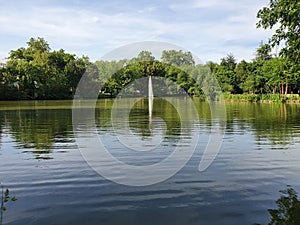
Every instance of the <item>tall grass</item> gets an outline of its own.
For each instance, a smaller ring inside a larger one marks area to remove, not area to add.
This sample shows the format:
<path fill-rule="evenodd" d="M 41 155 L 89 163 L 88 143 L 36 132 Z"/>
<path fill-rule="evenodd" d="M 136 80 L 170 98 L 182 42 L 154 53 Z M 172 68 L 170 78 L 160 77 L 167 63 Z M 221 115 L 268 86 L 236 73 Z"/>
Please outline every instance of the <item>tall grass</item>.
<path fill-rule="evenodd" d="M 295 94 L 286 96 L 282 96 L 279 94 L 233 94 L 225 93 L 224 95 L 224 99 L 230 101 L 250 102 L 262 102 L 267 101 L 276 102 L 280 103 L 281 101 L 283 103 L 290 100 L 295 101 L 300 101 L 300 99 L 299 95 Z"/>

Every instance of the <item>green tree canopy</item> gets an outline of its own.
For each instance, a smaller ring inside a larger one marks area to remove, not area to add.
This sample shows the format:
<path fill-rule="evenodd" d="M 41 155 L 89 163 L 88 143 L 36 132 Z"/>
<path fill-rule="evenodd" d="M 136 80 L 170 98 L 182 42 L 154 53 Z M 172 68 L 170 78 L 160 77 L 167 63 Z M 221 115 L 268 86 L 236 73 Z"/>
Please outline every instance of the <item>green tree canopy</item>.
<path fill-rule="evenodd" d="M 77 84 L 89 64 L 89 59 L 86 57 L 78 58 L 76 55 L 67 53 L 62 49 L 57 51 L 52 51 L 48 43 L 42 38 L 31 38 L 27 43 L 27 47 L 22 47 L 16 50 L 11 50 L 9 58 L 6 68 L 2 68 L 0 76 L 1 83 L 0 96 L 1 99 L 66 99 L 72 97 L 76 89 Z"/>
<path fill-rule="evenodd" d="M 267 6 L 258 11 L 257 16 L 260 20 L 257 24 L 257 27 L 261 27 L 265 29 L 271 29 L 277 25 L 275 32 L 269 41 L 272 47 L 278 46 L 283 41 L 285 45 L 280 52 L 282 56 L 288 57 L 292 61 L 295 63 L 298 63 L 300 59 L 300 0 L 270 0 L 268 8 Z"/>
<path fill-rule="evenodd" d="M 259 60 L 268 60 L 272 59 L 272 57 L 270 53 L 271 53 L 271 46 L 269 44 L 265 44 L 262 42 L 261 42 L 259 47 L 257 48 L 256 53 L 256 59 Z"/>
<path fill-rule="evenodd" d="M 195 65 L 195 62 L 191 53 L 192 52 L 184 52 L 181 50 L 164 50 L 161 57 L 162 61 L 168 64 L 172 64 L 177 66 L 188 65 Z"/>

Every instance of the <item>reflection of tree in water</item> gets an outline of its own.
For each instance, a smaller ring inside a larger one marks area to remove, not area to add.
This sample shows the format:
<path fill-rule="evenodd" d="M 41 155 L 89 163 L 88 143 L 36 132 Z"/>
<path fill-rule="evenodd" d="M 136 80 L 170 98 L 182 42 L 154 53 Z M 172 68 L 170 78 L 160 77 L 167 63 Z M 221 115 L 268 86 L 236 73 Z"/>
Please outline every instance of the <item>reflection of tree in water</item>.
<path fill-rule="evenodd" d="M 227 104 L 227 131 L 232 132 L 236 130 L 234 126 L 238 126 L 239 129 L 247 131 L 253 131 L 254 134 L 259 145 L 263 144 L 268 143 L 275 147 L 288 145 L 295 136 L 295 126 L 300 119 L 300 109 L 299 105 L 277 104 L 269 104 L 237 103 Z"/>
<path fill-rule="evenodd" d="M 24 149 L 35 154 L 37 158 L 42 157 L 49 158 L 52 151 L 57 140 L 66 142 L 70 141 L 69 136 L 72 132 L 72 109 L 36 109 L 34 110 L 0 110 L 0 138 L 4 128 L 10 130 L 12 136 L 18 144 L 20 149 Z M 259 145 L 266 144 L 271 144 L 271 147 L 285 147 L 290 144 L 299 132 L 300 110 L 300 105 L 270 104 L 265 104 L 231 103 L 226 105 L 227 109 L 227 121 L 226 134 L 238 132 L 250 132 L 254 134 Z M 154 105 L 153 118 L 160 118 L 165 121 L 165 135 L 169 138 L 178 138 L 182 133 L 181 121 L 177 111 L 169 102 L 162 99 L 156 98 Z M 146 137 L 152 134 L 149 126 L 148 113 L 148 107 L 147 98 L 136 103 L 132 109 L 129 116 L 129 126 L 138 135 Z M 108 132 L 112 129 L 111 114 L 111 108 L 113 104 L 113 100 L 109 99 L 103 99 L 98 101 L 95 112 L 97 128 L 102 128 L 103 132 Z M 209 105 L 207 102 L 201 102 L 195 98 L 195 104 L 200 118 L 201 126 L 210 126 L 212 122 Z M 193 128 L 192 124 L 188 124 L 183 129 L 187 136 L 189 136 Z M 185 108 L 189 108 L 189 106 L 184 105 L 186 101 L 182 98 L 176 98 L 179 105 Z M 184 118 L 191 121 L 195 118 Z"/>
<path fill-rule="evenodd" d="M 227 114 L 226 133 L 229 134 L 239 134 L 241 135 L 250 132 L 255 136 L 258 146 L 271 145 L 271 148 L 278 149 L 286 148 L 293 140 L 299 132 L 299 128 L 296 127 L 300 120 L 300 105 L 282 104 L 276 104 L 240 103 L 226 103 Z M 150 135 L 149 124 L 147 119 L 148 113 L 148 108 L 147 98 L 135 105 L 135 107 L 131 110 L 130 119 L 131 123 L 130 125 L 132 129 L 136 128 L 141 129 L 136 133 L 140 133 L 145 136 Z M 153 115 L 164 119 L 169 127 L 173 127 L 175 129 L 171 129 L 167 132 L 177 132 L 176 127 L 180 127 L 180 120 L 176 111 L 170 105 L 161 101 L 155 105 Z M 101 109 L 96 110 L 97 125 L 108 130 L 111 125 L 110 115 L 111 113 L 112 100 L 105 99 L 107 100 L 101 100 Z M 202 126 L 207 126 L 208 131 L 212 125 L 210 107 L 208 102 L 203 102 L 196 98 L 195 97 L 194 101 L 199 117 Z M 144 120 L 141 124 L 135 123 L 136 119 Z M 185 101 L 181 99 L 179 104 L 183 105 Z M 138 114 L 140 118 L 136 118 Z M 158 101 L 157 97 L 155 101 Z"/>
<path fill-rule="evenodd" d="M 165 130 L 165 135 L 169 137 L 176 137 L 180 136 L 181 128 L 181 121 L 178 112 L 172 104 L 165 100 L 158 98 L 154 98 L 154 105 L 152 117 L 154 124 L 156 119 L 160 119 L 163 120 L 166 126 L 164 130 Z M 150 126 L 149 119 L 148 98 L 144 98 L 136 102 L 130 111 L 129 118 L 129 127 L 136 135 L 140 135 L 142 137 L 147 137 L 151 136 L 151 130 Z M 96 120 L 96 124 L 99 129 L 104 129 L 108 132 L 113 132 L 111 116 L 111 108 L 113 104 L 113 100 L 109 99 L 104 99 L 97 102 L 97 107 L 95 111 Z M 185 132 L 190 132 L 191 127 L 185 127 Z M 181 99 L 180 102 L 184 102 L 184 99 Z M 126 107 L 126 103 L 124 103 L 124 107 Z M 124 110 L 121 107 L 120 110 Z M 161 123 L 160 121 L 157 123 Z M 126 101 L 126 99 L 123 100 Z"/>
<path fill-rule="evenodd" d="M 29 110 L 7 111 L 5 112 L 5 116 L 13 137 L 19 145 L 18 148 L 25 149 L 24 152 L 32 152 L 39 159 L 49 159 L 52 157 L 48 154 L 52 152 L 54 143 L 56 138 L 60 138 L 64 142 L 68 135 L 72 129 L 71 124 L 71 110 L 57 110 Z"/>
<path fill-rule="evenodd" d="M 278 208 L 276 209 L 269 209 L 268 211 L 270 215 L 270 221 L 269 225 L 299 225 L 300 223 L 300 202 L 298 198 L 297 193 L 293 188 L 290 187 L 285 190 L 281 190 L 282 195 L 281 196 L 276 202 Z M 259 224 L 254 224 L 257 225 L 261 225 Z"/>
<path fill-rule="evenodd" d="M 154 107 L 152 116 L 154 123 L 156 119 L 162 119 L 166 126 L 165 131 L 165 135 L 169 137 L 175 137 L 180 136 L 181 128 L 181 123 L 180 118 L 177 111 L 172 104 L 163 99 L 156 98 L 154 101 Z M 136 103 L 130 112 L 129 119 L 129 124 L 130 128 L 135 132 L 133 133 L 139 134 L 143 137 L 150 136 L 152 135 L 149 119 L 148 99 L 142 99 Z"/>
<path fill-rule="evenodd" d="M 3 132 L 2 129 L 4 128 L 2 128 L 4 125 L 4 118 L 3 111 L 0 110 L 0 151 L 1 149 L 1 144 L 2 132 Z"/>

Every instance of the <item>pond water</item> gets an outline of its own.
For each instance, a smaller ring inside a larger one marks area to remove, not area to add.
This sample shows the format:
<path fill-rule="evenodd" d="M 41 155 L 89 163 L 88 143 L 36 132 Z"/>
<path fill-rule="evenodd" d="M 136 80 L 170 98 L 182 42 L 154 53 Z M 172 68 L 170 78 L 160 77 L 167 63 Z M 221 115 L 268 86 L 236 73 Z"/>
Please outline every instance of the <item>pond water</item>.
<path fill-rule="evenodd" d="M 300 105 L 236 103 L 226 103 L 227 122 L 222 128 L 224 132 L 223 142 L 219 153 L 211 165 L 204 172 L 199 172 L 198 168 L 206 143 L 212 131 L 212 122 L 209 105 L 196 99 L 194 101 L 200 119 L 186 118 L 192 126 L 181 128 L 180 118 L 175 108 L 166 101 L 158 99 L 153 102 L 153 124 L 149 126 L 146 101 L 142 100 L 136 103 L 131 110 L 128 119 L 128 127 L 135 139 L 133 145 L 138 146 L 143 144 L 145 140 L 159 138 L 161 147 L 149 154 L 129 153 L 127 147 L 118 142 L 116 133 L 120 127 L 111 120 L 112 99 L 102 99 L 97 102 L 95 112 L 95 121 L 98 133 L 107 149 L 125 163 L 137 165 L 148 165 L 159 162 L 168 156 L 174 147 L 180 143 L 180 138 L 189 139 L 199 128 L 200 139 L 193 156 L 179 172 L 165 181 L 145 187 L 136 187 L 121 185 L 104 178 L 94 171 L 83 158 L 77 145 L 72 123 L 72 101 L 46 101 L 0 102 L 0 182 L 19 199 L 15 202 L 9 202 L 3 220 L 4 224 L 17 225 L 31 225 L 132 224 L 197 224 L 213 225 L 252 224 L 256 223 L 267 224 L 269 220 L 267 209 L 276 207 L 275 201 L 280 195 L 279 191 L 290 185 L 296 190 L 300 191 Z M 185 99 L 178 99 L 183 106 Z"/>

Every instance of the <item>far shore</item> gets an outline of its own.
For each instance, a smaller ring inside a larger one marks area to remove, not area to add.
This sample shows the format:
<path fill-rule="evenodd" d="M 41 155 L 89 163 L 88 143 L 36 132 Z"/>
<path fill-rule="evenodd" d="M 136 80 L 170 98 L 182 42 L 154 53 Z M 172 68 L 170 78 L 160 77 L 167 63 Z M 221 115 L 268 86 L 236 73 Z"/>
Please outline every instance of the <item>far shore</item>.
<path fill-rule="evenodd" d="M 224 93 L 222 97 L 223 100 L 224 98 L 224 102 L 233 103 L 261 103 L 270 104 L 275 103 L 300 104 L 300 96 L 297 94 L 279 95 L 281 94 L 232 94 Z M 46 101 L 70 101 L 74 100 L 71 98 L 67 98 L 69 99 L 34 99 L 36 100 L 30 99 L 0 99 L 0 102 L 16 102 L 18 101 L 23 102 Z M 99 95 L 98 99 L 112 99 L 118 96 L 105 95 L 101 94 L 103 95 Z M 145 95 L 130 95 L 126 96 L 122 96 L 122 97 L 127 98 L 145 98 Z M 203 95 L 199 96 L 192 96 L 192 98 L 197 99 L 200 101 L 207 101 L 206 97 Z M 186 95 L 184 95 L 180 94 L 176 95 L 172 94 L 174 95 L 163 96 L 166 97 L 186 97 Z M 216 101 L 218 101 L 218 96 Z"/>
<path fill-rule="evenodd" d="M 278 103 L 295 104 L 300 104 L 300 100 L 286 100 L 283 102 L 271 100 L 261 100 L 257 101 L 241 100 L 237 100 L 229 99 L 231 100 L 225 99 L 224 100 L 225 102 L 234 103 L 263 103 L 267 104 Z"/>

